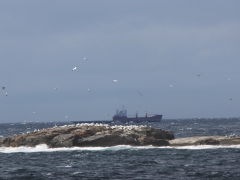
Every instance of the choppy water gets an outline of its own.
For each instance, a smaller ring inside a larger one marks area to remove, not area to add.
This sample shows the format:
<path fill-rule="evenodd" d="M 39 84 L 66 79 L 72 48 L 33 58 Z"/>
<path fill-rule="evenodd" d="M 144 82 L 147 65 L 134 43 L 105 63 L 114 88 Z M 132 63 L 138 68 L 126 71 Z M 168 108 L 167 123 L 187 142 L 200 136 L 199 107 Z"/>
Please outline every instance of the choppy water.
<path fill-rule="evenodd" d="M 49 149 L 44 145 L 40 145 L 35 148 L 24 147 L 14 148 L 0 148 L 0 179 L 235 179 L 240 179 L 240 145 L 234 146 L 203 146 L 169 147 L 158 147 L 148 146 L 142 147 L 124 146 L 126 145 L 112 147 L 72 148 Z M 240 119 L 192 119 L 190 120 L 164 120 L 159 123 L 148 123 L 153 127 L 168 130 L 174 133 L 176 138 L 200 135 L 228 135 L 234 133 L 240 137 Z M 38 129 L 54 126 L 54 123 L 32 123 L 22 124 L 0 124 L 0 136 L 4 137 Z M 58 125 L 68 124 L 70 123 L 55 123 Z"/>

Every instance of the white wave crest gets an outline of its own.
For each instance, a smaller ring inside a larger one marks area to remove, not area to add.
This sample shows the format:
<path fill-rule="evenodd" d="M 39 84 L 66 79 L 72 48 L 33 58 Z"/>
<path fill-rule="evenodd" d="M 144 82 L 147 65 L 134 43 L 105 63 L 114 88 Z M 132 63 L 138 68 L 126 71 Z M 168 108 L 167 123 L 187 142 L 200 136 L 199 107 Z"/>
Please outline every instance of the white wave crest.
<path fill-rule="evenodd" d="M 38 145 L 35 147 L 28 147 L 24 146 L 18 147 L 0 147 L 0 153 L 26 153 L 45 152 L 52 152 L 71 151 L 103 151 L 108 150 L 112 151 L 125 150 L 130 150 L 149 149 L 185 149 L 192 150 L 211 149 L 232 148 L 240 148 L 240 145 L 220 146 L 212 145 L 208 145 L 188 146 L 174 146 L 176 147 L 170 146 L 164 146 L 160 147 L 152 146 L 138 146 L 122 145 L 107 147 L 81 147 L 61 148 L 47 148 L 49 147 L 45 144 L 40 144 L 42 145 Z"/>

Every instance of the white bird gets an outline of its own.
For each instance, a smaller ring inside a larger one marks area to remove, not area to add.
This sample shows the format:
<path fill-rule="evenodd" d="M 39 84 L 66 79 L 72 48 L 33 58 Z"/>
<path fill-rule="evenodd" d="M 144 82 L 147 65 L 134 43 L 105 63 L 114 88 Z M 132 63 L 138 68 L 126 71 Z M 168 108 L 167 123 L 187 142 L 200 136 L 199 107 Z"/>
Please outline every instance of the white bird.
<path fill-rule="evenodd" d="M 83 58 L 84 60 L 88 60 L 88 58 L 84 57 Z"/>
<path fill-rule="evenodd" d="M 8 96 L 8 93 L 5 93 L 6 96 Z"/>
<path fill-rule="evenodd" d="M 87 89 L 88 92 L 91 92 L 91 89 Z"/>
<path fill-rule="evenodd" d="M 69 116 L 64 117 L 67 119 L 68 117 Z"/>
<path fill-rule="evenodd" d="M 77 69 L 78 67 L 79 66 L 75 66 L 72 70 L 73 71 Z"/>
<path fill-rule="evenodd" d="M 33 112 L 33 114 L 36 114 L 36 112 Z"/>
<path fill-rule="evenodd" d="M 59 88 L 57 87 L 53 88 L 56 90 Z"/>
<path fill-rule="evenodd" d="M 233 80 L 230 78 L 225 78 L 228 80 Z"/>
<path fill-rule="evenodd" d="M 109 116 L 109 114 L 106 114 L 106 116 Z"/>
<path fill-rule="evenodd" d="M 168 85 L 171 87 L 173 87 L 173 85 Z"/>
<path fill-rule="evenodd" d="M 119 80 L 112 80 L 112 82 L 117 82 Z"/>

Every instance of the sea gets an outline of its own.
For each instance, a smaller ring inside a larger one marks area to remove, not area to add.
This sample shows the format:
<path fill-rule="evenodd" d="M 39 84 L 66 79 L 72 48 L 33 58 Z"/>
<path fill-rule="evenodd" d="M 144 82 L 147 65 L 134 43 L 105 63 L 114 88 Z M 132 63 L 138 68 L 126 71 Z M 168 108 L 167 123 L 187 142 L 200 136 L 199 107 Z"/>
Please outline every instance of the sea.
<path fill-rule="evenodd" d="M 130 180 L 181 179 L 185 180 L 190 179 L 230 179 L 235 180 L 240 179 L 240 145 L 222 146 L 213 146 L 209 145 L 176 147 L 161 147 L 149 146 L 137 147 L 126 145 L 122 145 L 110 147 L 86 147 L 58 148 L 52 149 L 43 144 L 33 147 L 19 147 L 15 148 L 9 147 L 0 147 L 0 180 L 16 180 L 21 179 L 26 180 L 30 179 L 35 180 L 55 179 L 60 180 L 96 180 L 106 179 L 117 180 L 121 179 Z M 213 119 L 202 118 L 198 119 L 167 119 L 157 123 L 150 122 L 140 123 L 136 125 L 146 125 L 170 131 L 174 133 L 175 138 L 195 136 L 209 136 L 218 135 L 222 136 L 234 134 L 240 137 L 240 118 L 225 118 Z M 0 138 L 44 128 L 52 127 L 58 125 L 73 124 L 70 122 L 46 122 L 42 123 L 38 122 L 32 123 L 0 123 Z"/>

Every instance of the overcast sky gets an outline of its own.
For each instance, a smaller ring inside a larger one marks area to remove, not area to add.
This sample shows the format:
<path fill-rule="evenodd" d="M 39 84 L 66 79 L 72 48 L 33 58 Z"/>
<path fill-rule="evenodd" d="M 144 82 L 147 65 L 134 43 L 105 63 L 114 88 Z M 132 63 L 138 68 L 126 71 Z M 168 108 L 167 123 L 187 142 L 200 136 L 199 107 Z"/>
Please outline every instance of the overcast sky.
<path fill-rule="evenodd" d="M 0 122 L 9 122 L 38 121 L 42 122 L 57 121 L 102 120 L 111 120 L 117 108 L 121 109 L 124 104 L 130 116 L 138 111 L 139 116 L 143 116 L 144 112 L 162 114 L 164 119 L 240 117 L 240 19 L 240 0 L 203 0 L 199 1 L 185 0 L 100 0 L 20 0 L 2 0 L 0 4 L 0 86 L 5 88 L 0 90 Z M 77 70 L 71 71 L 77 65 Z M 84 61 L 83 56 L 89 59 Z M 118 82 L 112 82 L 115 78 Z M 57 91 L 53 87 L 58 87 Z M 87 89 L 91 89 L 90 93 Z"/>

